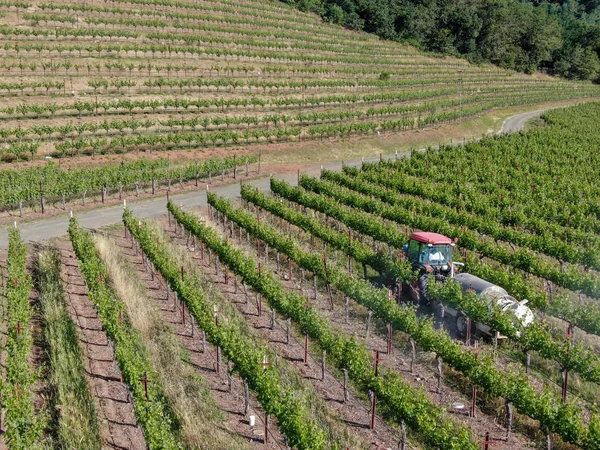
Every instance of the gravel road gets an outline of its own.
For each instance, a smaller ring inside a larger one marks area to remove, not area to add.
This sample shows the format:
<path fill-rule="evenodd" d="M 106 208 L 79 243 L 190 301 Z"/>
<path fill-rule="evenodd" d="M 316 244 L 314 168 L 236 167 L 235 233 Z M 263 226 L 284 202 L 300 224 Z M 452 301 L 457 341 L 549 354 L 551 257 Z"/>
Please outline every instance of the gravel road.
<path fill-rule="evenodd" d="M 515 132 L 522 130 L 526 122 L 533 118 L 541 116 L 547 109 L 541 109 L 512 116 L 505 120 L 499 133 L 500 134 Z"/>
<path fill-rule="evenodd" d="M 26 223 L 19 225 L 22 237 L 27 242 L 35 242 L 63 235 L 67 232 L 69 217 L 52 217 L 47 219 Z M 96 228 L 120 222 L 123 210 L 123 206 L 114 206 L 76 214 L 81 226 L 88 228 Z M 135 215 L 144 218 L 163 215 L 166 211 L 166 199 L 165 196 L 128 204 Z M 545 110 L 537 110 L 512 116 L 505 121 L 501 129 L 501 133 L 515 132 L 521 130 L 526 122 L 530 119 L 541 115 Z M 204 190 L 171 195 L 172 200 L 190 208 L 199 207 L 206 204 L 206 194 Z M 239 198 L 240 192 L 238 182 L 219 186 L 214 188 L 214 192 L 230 199 Z M 264 191 L 269 191 L 269 176 L 248 181 L 248 183 Z M 6 230 L 0 230 L 0 250 L 8 247 L 8 238 Z M 297 182 L 297 172 L 277 176 L 293 184 Z M 320 171 L 320 165 L 313 165 L 302 171 L 311 175 L 318 175 Z M 341 162 L 324 163 L 323 167 L 332 170 L 341 170 Z M 361 160 L 345 161 L 345 165 L 357 166 L 361 164 Z M 376 161 L 379 157 L 365 158 L 365 161 Z M 384 158 L 394 158 L 396 154 L 384 155 Z"/>

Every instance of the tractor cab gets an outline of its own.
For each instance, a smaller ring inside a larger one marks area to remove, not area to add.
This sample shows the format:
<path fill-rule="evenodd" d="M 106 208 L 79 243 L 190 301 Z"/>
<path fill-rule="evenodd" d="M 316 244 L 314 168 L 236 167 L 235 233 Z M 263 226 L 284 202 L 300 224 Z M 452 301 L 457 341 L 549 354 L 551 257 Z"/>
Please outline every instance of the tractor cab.
<path fill-rule="evenodd" d="M 403 249 L 407 259 L 412 263 L 413 267 L 421 273 L 425 272 L 443 276 L 452 276 L 453 267 L 452 258 L 452 247 L 456 244 L 451 239 L 441 234 L 428 232 L 415 232 L 410 235 L 408 243 L 404 245 Z"/>

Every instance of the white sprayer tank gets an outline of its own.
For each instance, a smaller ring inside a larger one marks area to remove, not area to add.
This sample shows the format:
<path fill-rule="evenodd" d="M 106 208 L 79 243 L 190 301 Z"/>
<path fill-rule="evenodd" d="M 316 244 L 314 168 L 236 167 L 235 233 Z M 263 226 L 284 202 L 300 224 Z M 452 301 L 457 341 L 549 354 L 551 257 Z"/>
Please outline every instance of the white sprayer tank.
<path fill-rule="evenodd" d="M 534 313 L 526 306 L 527 300 L 519 302 L 513 297 L 508 294 L 506 290 L 501 287 L 468 273 L 462 273 L 454 276 L 454 280 L 458 281 L 465 291 L 471 289 L 483 300 L 487 302 L 488 308 L 494 303 L 499 307 L 501 311 L 506 312 L 510 310 L 519 321 L 523 327 L 527 326 L 534 321 Z"/>

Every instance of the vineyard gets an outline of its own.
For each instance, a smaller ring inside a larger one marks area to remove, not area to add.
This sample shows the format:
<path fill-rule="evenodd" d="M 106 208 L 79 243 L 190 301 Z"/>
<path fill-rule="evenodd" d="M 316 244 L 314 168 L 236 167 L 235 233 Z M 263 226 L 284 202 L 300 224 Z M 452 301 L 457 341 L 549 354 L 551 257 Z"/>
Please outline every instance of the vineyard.
<path fill-rule="evenodd" d="M 495 108 L 596 97 L 599 92 L 597 86 L 540 76 L 528 76 L 490 66 L 475 66 L 456 58 L 438 58 L 402 43 L 386 42 L 374 36 L 347 31 L 337 26 L 323 23 L 318 16 L 295 10 L 286 5 L 260 1 L 228 2 L 174 2 L 165 0 L 117 1 L 99 5 L 88 2 L 6 1 L 0 4 L 3 23 L 0 29 L 0 98 L 0 161 L 11 163 L 48 158 L 57 159 L 185 149 L 242 148 L 259 144 L 286 143 L 413 130 L 472 118 Z"/>
<path fill-rule="evenodd" d="M 96 206 L 115 204 L 132 197 L 162 195 L 172 190 L 193 188 L 220 179 L 261 174 L 261 164 L 273 164 L 288 160 L 304 162 L 302 149 L 357 138 L 383 142 L 386 137 L 474 120 L 497 109 L 531 109 L 533 105 L 563 103 L 596 98 L 600 90 L 591 83 L 567 81 L 538 74 L 530 76 L 488 65 L 474 65 L 460 59 L 425 53 L 407 44 L 380 40 L 377 36 L 353 32 L 322 21 L 317 15 L 301 12 L 287 5 L 255 0 L 237 2 L 173 2 L 169 0 L 117 1 L 106 3 L 8 0 L 0 2 L 0 189 L 0 222 L 12 223 L 15 217 L 36 217 Z"/>
<path fill-rule="evenodd" d="M 598 85 L 518 72 L 424 52 L 406 44 L 344 29 L 284 3 L 261 0 L 124 0 L 90 1 L 0 0 L 0 224 L 8 225 L 7 249 L 0 249 L 0 449 L 87 449 L 451 450 L 600 449 L 600 216 L 599 97 Z M 529 131 L 465 139 L 405 153 L 412 139 L 445 127 L 477 127 L 483 117 L 568 103 L 576 106 L 548 110 Z M 344 147 L 392 139 L 407 139 L 393 156 L 347 163 Z M 338 145 L 342 170 L 308 167 L 305 151 L 320 152 Z M 27 219 L 64 215 L 38 224 L 56 226 L 52 239 L 32 239 Z M 507 291 L 490 301 L 467 276 Z M 444 264 L 428 259 L 441 244 L 445 242 Z M 80 210 L 101 207 L 105 210 L 83 215 Z"/>
<path fill-rule="evenodd" d="M 596 123 L 600 106 L 590 103 L 543 114 L 544 126 L 516 134 L 492 137 L 458 146 L 441 147 L 336 172 L 323 170 L 320 177 L 298 174 L 298 187 L 271 176 L 269 194 L 242 182 L 240 200 L 230 201 L 207 187 L 207 205 L 196 212 L 170 199 L 160 219 L 142 220 L 125 207 L 121 223 L 90 232 L 71 217 L 68 236 L 27 247 L 15 226 L 9 230 L 9 252 L 0 254 L 2 325 L 7 340 L 2 352 L 2 447 L 20 449 L 74 446 L 91 450 L 111 446 L 132 449 L 196 448 L 343 449 L 347 448 L 456 449 L 600 449 L 600 380 L 597 240 L 598 196 L 594 183 L 600 167 L 593 150 L 600 136 Z M 453 279 L 418 271 L 410 258 L 410 236 L 419 231 L 443 233 L 454 241 L 451 258 L 458 270 L 497 284 L 534 311 L 532 323 L 515 322 L 515 315 L 495 301 L 487 305 L 470 286 L 467 290 Z M 159 160 L 150 170 L 168 170 Z"/>

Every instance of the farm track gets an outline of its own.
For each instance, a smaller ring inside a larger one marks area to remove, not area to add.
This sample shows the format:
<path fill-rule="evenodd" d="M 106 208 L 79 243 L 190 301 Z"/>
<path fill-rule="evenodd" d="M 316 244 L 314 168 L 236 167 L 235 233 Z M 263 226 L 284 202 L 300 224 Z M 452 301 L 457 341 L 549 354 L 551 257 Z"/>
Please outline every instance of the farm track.
<path fill-rule="evenodd" d="M 233 273 L 229 278 L 230 284 L 225 284 L 222 272 L 218 276 L 210 263 L 199 256 L 191 256 L 197 263 L 199 268 L 212 280 L 222 293 L 243 315 L 246 319 L 271 345 L 279 354 L 296 368 L 303 378 L 311 383 L 317 393 L 326 403 L 354 433 L 358 434 L 370 443 L 370 449 L 393 448 L 400 439 L 398 432 L 387 425 L 379 415 L 375 418 L 375 431 L 369 430 L 370 411 L 368 402 L 356 395 L 351 388 L 348 392 L 348 400 L 344 401 L 343 380 L 328 366 L 325 372 L 325 378 L 321 380 L 321 356 L 310 350 L 306 363 L 304 363 L 304 339 L 298 332 L 297 328 L 290 334 L 290 344 L 287 343 L 287 326 L 284 319 L 275 317 L 274 327 L 271 328 L 271 313 L 266 307 L 259 317 L 254 291 L 250 290 L 247 302 L 240 282 L 236 290 Z M 183 237 L 168 226 L 165 220 L 160 220 L 161 224 L 169 233 L 172 240 L 182 247 L 186 247 L 186 241 Z"/>
<path fill-rule="evenodd" d="M 67 232 L 68 219 L 64 217 L 45 217 L 39 213 L 34 217 L 41 220 L 36 220 L 30 223 L 23 223 L 20 227 L 24 240 L 28 241 L 38 241 L 58 236 Z M 113 224 L 121 221 L 122 207 L 119 200 L 118 204 L 97 210 L 86 211 L 78 216 L 82 225 L 92 227 Z M 165 199 L 161 198 L 156 199 L 148 198 L 132 205 L 135 214 L 144 217 L 161 216 L 164 212 Z M 179 193 L 172 196 L 174 202 L 182 202 L 191 207 L 201 207 L 206 205 L 206 194 L 202 191 L 198 192 L 193 186 L 191 191 L 186 193 Z M 223 195 L 229 198 L 239 198 L 239 185 L 232 183 L 225 183 L 224 185 L 216 188 L 219 195 Z M 269 190 L 269 178 L 260 177 L 249 182 L 265 192 Z M 296 166 L 279 176 L 291 183 L 296 184 Z M 320 171 L 319 165 L 310 165 L 303 168 L 302 172 L 313 176 L 318 175 Z M 340 170 L 340 162 L 325 162 L 322 167 L 332 170 Z M 6 233 L 0 233 L 0 249 L 7 248 L 8 244 Z M 344 161 L 344 165 L 355 166 L 360 166 L 361 160 Z M 519 122 L 510 131 L 515 132 L 521 129 L 525 122 Z M 377 161 L 380 157 L 375 156 L 365 159 L 365 161 Z M 396 155 L 384 155 L 384 159 L 391 159 Z M 7 220 L 12 223 L 15 215 L 10 215 Z"/>
<path fill-rule="evenodd" d="M 64 282 L 68 299 L 67 304 L 69 312 L 80 333 L 80 340 L 85 358 L 86 377 L 95 402 L 103 448 L 135 450 L 146 450 L 146 444 L 143 432 L 136 420 L 131 394 L 123 381 L 115 356 L 113 345 L 102 328 L 101 321 L 88 297 L 88 290 L 79 270 L 79 264 L 70 242 L 61 239 L 58 244 L 64 271 Z"/>
<path fill-rule="evenodd" d="M 244 414 L 244 392 L 242 380 L 232 377 L 231 393 L 229 390 L 225 366 L 218 374 L 216 370 L 216 352 L 213 345 L 207 342 L 207 352 L 203 351 L 201 332 L 186 306 L 180 303 L 175 305 L 173 300 L 175 297 L 171 292 L 169 301 L 166 286 L 156 277 L 146 271 L 139 255 L 136 255 L 130 240 L 125 239 L 121 233 L 116 233 L 112 236 L 120 246 L 123 254 L 135 269 L 139 280 L 143 283 L 165 322 L 172 328 L 181 344 L 189 353 L 190 363 L 210 388 L 211 393 L 221 411 L 226 415 L 227 428 L 258 448 L 281 449 L 285 447 L 283 443 L 284 439 L 276 425 L 276 419 L 272 416 L 269 421 L 269 443 L 265 446 L 264 441 L 264 413 L 255 399 L 250 395 L 251 404 L 248 415 L 255 415 L 257 424 L 254 430 L 249 427 L 248 419 Z M 182 324 L 182 307 L 186 322 Z"/>

